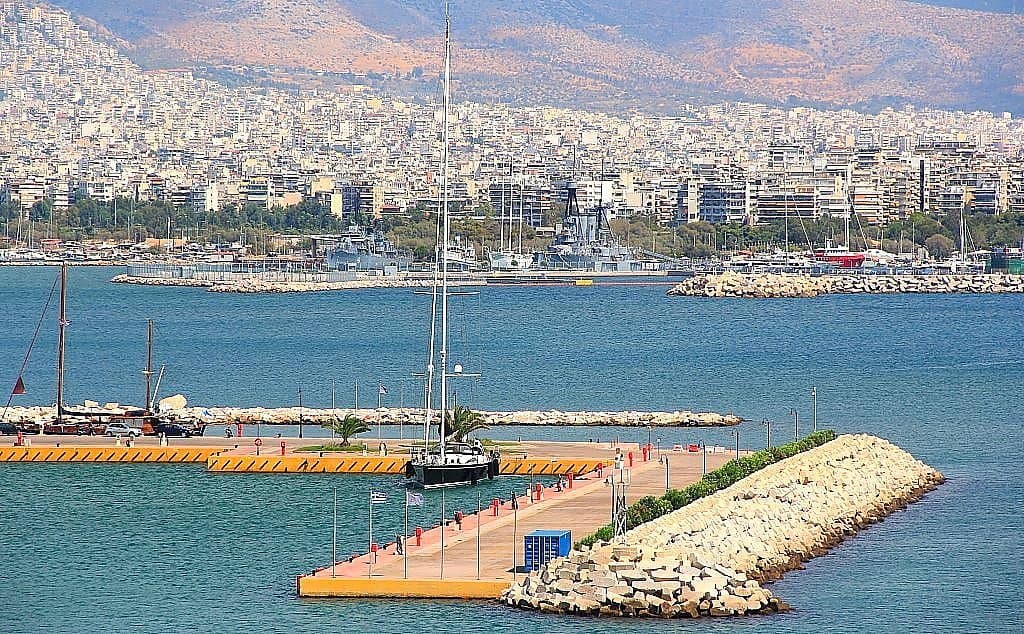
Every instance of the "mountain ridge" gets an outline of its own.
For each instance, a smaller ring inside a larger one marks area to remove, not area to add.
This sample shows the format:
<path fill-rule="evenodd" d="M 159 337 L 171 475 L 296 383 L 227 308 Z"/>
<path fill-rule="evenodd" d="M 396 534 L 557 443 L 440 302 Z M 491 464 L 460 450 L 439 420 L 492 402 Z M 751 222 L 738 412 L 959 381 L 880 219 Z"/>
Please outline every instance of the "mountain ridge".
<path fill-rule="evenodd" d="M 931 107 L 1001 110 L 1018 108 L 1024 95 L 1024 17 L 896 0 L 837 1 L 819 0 L 723 0 L 712 5 L 696 0 L 638 0 L 625 7 L 611 0 L 461 0 L 453 3 L 456 68 L 461 97 L 518 103 L 620 106 L 655 105 L 693 99 L 741 98 L 772 103 L 808 103 L 836 107 L 911 103 Z M 440 59 L 441 1 L 433 0 L 139 0 L 126 7 L 114 0 L 50 0 L 54 4 L 92 20 L 129 44 L 129 53 L 139 58 L 160 56 L 190 64 L 271 66 L 285 69 L 406 75 L 421 69 L 420 83 L 432 82 Z"/>

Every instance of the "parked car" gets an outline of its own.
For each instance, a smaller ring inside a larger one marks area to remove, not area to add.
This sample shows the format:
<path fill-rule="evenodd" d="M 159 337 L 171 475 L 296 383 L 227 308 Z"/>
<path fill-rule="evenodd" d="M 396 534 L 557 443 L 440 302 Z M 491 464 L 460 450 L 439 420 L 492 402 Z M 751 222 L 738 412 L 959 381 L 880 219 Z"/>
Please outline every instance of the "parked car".
<path fill-rule="evenodd" d="M 126 435 L 132 437 L 141 437 L 143 434 L 143 430 L 138 427 L 132 427 L 126 423 L 118 422 L 114 422 L 107 425 L 105 433 L 108 436 L 117 436 Z"/>
<path fill-rule="evenodd" d="M 19 430 L 13 423 L 0 423 L 0 435 L 16 435 Z"/>
<path fill-rule="evenodd" d="M 154 428 L 157 435 L 162 434 L 166 437 L 180 437 L 189 438 L 193 436 L 193 431 L 189 428 L 176 423 L 161 423 Z"/>

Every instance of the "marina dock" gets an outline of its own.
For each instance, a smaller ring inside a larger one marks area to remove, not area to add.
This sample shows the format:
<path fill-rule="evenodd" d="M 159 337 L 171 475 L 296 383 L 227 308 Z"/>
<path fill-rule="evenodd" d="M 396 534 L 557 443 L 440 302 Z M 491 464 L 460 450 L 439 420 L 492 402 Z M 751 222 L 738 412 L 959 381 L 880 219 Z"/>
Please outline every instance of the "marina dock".
<path fill-rule="evenodd" d="M 574 541 L 611 522 L 611 490 L 603 481 L 610 470 L 604 469 L 602 475 L 593 470 L 560 490 L 552 486 L 543 488 L 540 499 L 532 503 L 526 491 L 516 491 L 518 509 L 513 508 L 511 493 L 495 507 L 486 499 L 482 513 L 467 513 L 458 524 L 454 520 L 455 509 L 449 509 L 444 527 L 436 526 L 408 540 L 408 555 L 398 555 L 396 543 L 384 545 L 375 554 L 363 554 L 297 577 L 296 590 L 300 597 L 379 597 L 495 599 L 521 574 L 524 561 L 523 537 L 536 529 L 570 529 Z M 660 495 L 665 492 L 666 468 L 656 454 L 644 463 L 636 451 L 627 498 L 629 504 L 646 495 Z M 678 489 L 698 480 L 702 473 L 702 455 L 695 453 L 667 451 L 669 485 Z M 732 457 L 731 453 L 706 454 L 707 470 L 715 469 Z"/>
<path fill-rule="evenodd" d="M 91 462 L 188 463 L 203 464 L 208 471 L 220 473 L 307 473 L 370 475 L 402 475 L 412 446 L 397 439 L 384 440 L 397 451 L 388 455 L 369 452 L 365 455 L 346 452 L 297 451 L 309 445 L 310 439 L 284 438 L 265 438 L 257 446 L 255 438 L 230 439 L 201 437 L 168 439 L 168 446 L 161 446 L 155 437 L 138 438 L 132 447 L 123 446 L 124 441 L 103 437 L 45 435 L 25 436 L 30 446 L 0 447 L 0 462 Z M 513 450 L 506 453 L 500 464 L 500 475 L 543 476 L 561 476 L 587 474 L 612 463 L 616 445 L 607 443 L 524 442 L 516 444 Z M 632 448 L 639 454 L 635 442 L 620 446 Z"/>

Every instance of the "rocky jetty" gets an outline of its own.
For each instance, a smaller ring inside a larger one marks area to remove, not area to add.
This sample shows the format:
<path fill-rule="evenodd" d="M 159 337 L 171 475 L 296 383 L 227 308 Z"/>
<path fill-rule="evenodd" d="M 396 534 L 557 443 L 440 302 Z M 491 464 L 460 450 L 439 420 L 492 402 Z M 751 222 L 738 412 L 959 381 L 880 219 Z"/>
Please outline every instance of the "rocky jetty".
<path fill-rule="evenodd" d="M 966 293 L 1024 293 L 1024 276 L 997 274 L 955 275 L 828 275 L 814 276 L 799 274 L 744 274 L 729 272 L 715 275 L 702 275 L 687 279 L 668 291 L 669 296 L 731 298 L 781 298 L 814 297 L 825 294 Z"/>
<path fill-rule="evenodd" d="M 489 426 L 611 426 L 696 427 L 729 426 L 741 423 L 743 418 L 729 414 L 684 411 L 670 412 L 565 412 L 554 410 L 550 411 L 481 412 Z M 424 413 L 421 408 L 346 409 L 274 408 L 203 408 L 193 407 L 176 411 L 177 415 L 186 420 L 223 424 L 235 423 L 296 424 L 301 418 L 306 423 L 321 424 L 335 420 L 352 413 L 370 424 L 397 424 L 422 425 Z"/>
<path fill-rule="evenodd" d="M 327 282 L 276 281 L 254 278 L 247 278 L 236 281 L 217 281 L 188 278 L 135 277 L 121 274 L 111 279 L 113 283 L 204 288 L 211 292 L 230 293 L 255 293 L 259 294 L 312 292 L 382 288 L 431 288 L 432 280 L 423 278 L 389 277 L 380 276 L 359 278 L 351 280 Z M 451 282 L 451 286 L 484 285 L 483 281 L 470 281 L 460 280 Z"/>
<path fill-rule="evenodd" d="M 424 410 L 416 408 L 346 409 L 281 408 L 189 407 L 167 407 L 163 409 L 182 421 L 209 424 L 297 424 L 301 420 L 308 424 L 322 424 L 337 420 L 348 414 L 354 414 L 368 423 L 422 425 Z M 553 410 L 547 411 L 482 412 L 489 426 L 586 426 L 697 427 L 731 426 L 742 422 L 742 418 L 731 414 L 683 411 L 669 412 L 565 412 Z M 16 422 L 34 421 L 54 415 L 54 407 L 14 407 L 9 410 L 6 420 Z"/>
<path fill-rule="evenodd" d="M 524 577 L 503 594 L 503 602 L 516 607 L 547 612 L 599 615 L 673 617 L 725 616 L 785 611 L 789 606 L 761 585 L 801 566 L 802 562 L 821 554 L 864 527 L 913 502 L 943 481 L 942 475 L 886 440 L 864 435 L 845 435 L 814 449 L 772 464 L 727 488 L 639 526 L 612 541 L 575 551 Z"/>

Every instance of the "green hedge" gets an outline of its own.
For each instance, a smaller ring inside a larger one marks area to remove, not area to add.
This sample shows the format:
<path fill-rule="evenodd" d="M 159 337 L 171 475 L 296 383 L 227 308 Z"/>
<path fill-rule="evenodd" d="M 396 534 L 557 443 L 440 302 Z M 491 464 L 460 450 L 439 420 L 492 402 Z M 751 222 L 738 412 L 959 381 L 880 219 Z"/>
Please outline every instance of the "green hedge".
<path fill-rule="evenodd" d="M 628 530 L 657 518 L 728 487 L 755 472 L 769 465 L 826 443 L 836 438 L 834 430 L 823 430 L 811 434 L 804 438 L 787 444 L 758 451 L 730 461 L 718 469 L 704 475 L 701 480 L 683 489 L 672 489 L 660 497 L 646 496 L 636 501 L 626 510 L 626 525 Z M 608 541 L 615 535 L 612 525 L 607 525 L 579 541 L 575 547 L 590 546 L 600 541 Z"/>

